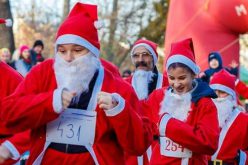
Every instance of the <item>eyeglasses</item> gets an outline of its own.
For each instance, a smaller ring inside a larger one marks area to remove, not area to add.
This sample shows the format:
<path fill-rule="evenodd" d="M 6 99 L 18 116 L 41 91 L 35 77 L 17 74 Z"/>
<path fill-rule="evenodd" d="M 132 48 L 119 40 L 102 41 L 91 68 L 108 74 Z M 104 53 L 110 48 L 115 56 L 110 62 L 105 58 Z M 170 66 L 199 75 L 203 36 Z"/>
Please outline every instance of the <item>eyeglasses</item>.
<path fill-rule="evenodd" d="M 133 57 L 131 58 L 138 59 L 141 55 L 141 57 L 146 58 L 148 58 L 152 55 L 150 53 L 146 52 L 140 52 L 142 53 L 137 53 L 130 55 Z"/>

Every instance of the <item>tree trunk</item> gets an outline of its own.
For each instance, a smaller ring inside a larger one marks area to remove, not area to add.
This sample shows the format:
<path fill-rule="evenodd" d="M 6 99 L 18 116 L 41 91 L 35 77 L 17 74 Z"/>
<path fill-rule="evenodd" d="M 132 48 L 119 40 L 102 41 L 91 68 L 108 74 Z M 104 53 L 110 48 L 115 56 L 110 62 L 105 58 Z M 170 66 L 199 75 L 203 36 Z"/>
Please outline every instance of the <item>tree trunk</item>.
<path fill-rule="evenodd" d="M 110 19 L 110 25 L 109 36 L 108 45 L 108 49 L 107 53 L 108 52 L 107 56 L 109 61 L 113 61 L 114 55 L 113 51 L 113 47 L 115 40 L 115 32 L 117 28 L 117 24 L 118 8 L 118 0 L 114 0 L 113 3 L 112 13 Z"/>
<path fill-rule="evenodd" d="M 62 21 L 66 18 L 70 10 L 70 0 L 64 0 L 63 12 L 63 16 Z"/>
<path fill-rule="evenodd" d="M 12 53 L 15 49 L 14 37 L 12 27 L 7 27 L 3 24 L 1 24 L 0 27 L 0 48 L 1 48 L 5 47 L 10 49 L 10 50 Z M 8 18 L 13 20 L 12 15 L 10 8 L 10 4 L 9 0 L 0 0 L 0 18 L 8 19 Z"/>

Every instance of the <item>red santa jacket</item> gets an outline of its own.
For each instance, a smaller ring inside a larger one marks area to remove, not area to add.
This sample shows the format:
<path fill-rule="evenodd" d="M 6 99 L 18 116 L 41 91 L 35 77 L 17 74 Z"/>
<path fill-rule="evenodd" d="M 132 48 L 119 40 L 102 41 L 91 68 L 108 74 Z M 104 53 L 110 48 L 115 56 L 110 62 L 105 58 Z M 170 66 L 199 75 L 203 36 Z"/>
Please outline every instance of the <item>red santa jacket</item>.
<path fill-rule="evenodd" d="M 235 89 L 239 95 L 241 95 L 243 98 L 248 99 L 248 86 L 243 82 L 239 80 L 236 80 L 235 84 L 236 83 Z"/>
<path fill-rule="evenodd" d="M 225 162 L 237 164 L 245 164 L 243 165 L 248 164 L 248 115 L 242 112 L 238 112 L 236 118 L 232 118 L 234 119 L 230 126 L 228 128 L 226 132 L 225 130 L 226 133 L 221 132 L 220 137 L 218 149 L 214 155 L 214 158 L 211 159 L 215 159 L 222 160 Z M 236 158 L 238 154 L 238 152 L 240 152 L 240 156 L 239 158 L 240 162 L 238 163 Z"/>
<path fill-rule="evenodd" d="M 213 154 L 217 148 L 219 131 L 218 125 L 217 112 L 215 105 L 209 97 L 217 97 L 214 93 L 208 96 L 204 96 L 204 92 L 202 92 L 202 89 L 207 88 L 210 90 L 209 87 L 202 87 L 198 84 L 199 89 L 195 89 L 192 95 L 192 99 L 191 110 L 185 123 L 184 122 L 174 118 L 169 119 L 166 125 L 162 125 L 164 128 L 164 132 L 162 129 L 162 133 L 166 135 L 166 137 L 186 148 L 192 151 L 192 156 L 189 160 L 188 164 L 191 165 L 202 164 L 207 164 L 207 154 Z M 152 118 L 155 124 L 156 122 L 159 126 L 164 123 L 159 123 L 160 119 L 159 113 L 161 104 L 165 96 L 166 90 L 167 89 L 163 88 L 153 92 L 149 97 L 147 101 L 144 102 L 144 106 L 146 110 L 146 114 Z M 150 164 L 158 165 L 159 164 L 163 164 L 177 165 L 181 164 L 182 158 L 167 157 L 160 154 L 160 145 L 158 141 L 153 150 Z M 155 130 L 153 134 L 158 135 L 158 131 Z"/>
<path fill-rule="evenodd" d="M 104 68 L 110 71 L 113 75 L 117 77 L 121 77 L 121 75 L 120 75 L 118 67 L 116 66 L 112 63 L 102 58 L 100 60 Z"/>
<path fill-rule="evenodd" d="M 149 164 L 149 160 L 148 156 L 152 155 L 151 154 L 152 149 L 150 147 L 148 152 L 147 150 L 147 152 L 143 154 L 143 157 L 131 156 L 126 155 L 125 160 L 126 158 L 126 165 L 147 165 Z M 163 76 L 162 74 L 157 71 L 157 68 L 155 68 L 155 73 L 156 71 L 158 73 L 158 77 L 155 85 L 153 86 L 157 87 L 152 90 L 155 90 L 161 88 L 165 86 L 168 86 L 168 81 L 167 77 Z M 134 87 L 132 83 L 132 80 L 133 76 L 129 76 L 131 77 L 124 78 L 124 80 L 131 84 Z M 151 93 L 153 92 L 151 91 L 150 91 Z"/>
<path fill-rule="evenodd" d="M 1 75 L 0 82 L 1 89 L 0 96 L 0 100 L 8 96 L 14 92 L 16 88 L 23 79 L 20 74 L 15 71 L 10 67 L 6 64 L 2 62 L 0 62 L 0 77 Z M 3 122 L 0 122 L 0 144 L 1 144 L 6 141 L 8 141 L 6 144 L 11 146 L 15 148 L 18 156 L 18 154 L 20 155 L 29 149 L 29 134 L 27 131 L 13 135 L 13 132 L 12 132 L 6 128 Z M 4 165 L 10 165 L 14 164 L 15 160 L 9 160 L 4 163 Z M 1 109 L 2 113 L 5 113 L 2 108 Z"/>
<path fill-rule="evenodd" d="M 140 108 L 138 100 L 131 86 L 119 79 L 114 77 L 109 71 L 104 70 L 104 77 L 101 91 L 112 93 L 119 93 L 125 100 L 125 105 L 123 110 L 115 116 L 106 116 L 105 112 L 97 106 L 96 110 L 97 114 L 96 129 L 95 139 L 93 147 L 94 150 L 99 163 L 108 165 L 115 164 L 124 164 L 124 151 L 128 153 L 140 155 L 145 151 L 152 141 L 151 124 L 148 119 L 142 119 L 138 113 L 139 113 Z M 32 164 L 43 149 L 46 138 L 46 124 L 60 116 L 53 110 L 53 95 L 54 91 L 57 87 L 53 67 L 54 60 L 51 59 L 46 61 L 39 65 L 34 67 L 21 84 L 16 92 L 11 96 L 3 100 L 3 108 L 7 113 L 1 114 L 3 119 L 6 121 L 8 128 L 15 132 L 25 130 L 28 128 L 32 129 L 31 138 L 31 142 L 30 157 L 27 164 Z M 43 164 L 95 164 L 89 152 L 77 154 L 68 154 L 59 152 L 53 149 L 48 148 L 45 152 L 42 163 Z"/>

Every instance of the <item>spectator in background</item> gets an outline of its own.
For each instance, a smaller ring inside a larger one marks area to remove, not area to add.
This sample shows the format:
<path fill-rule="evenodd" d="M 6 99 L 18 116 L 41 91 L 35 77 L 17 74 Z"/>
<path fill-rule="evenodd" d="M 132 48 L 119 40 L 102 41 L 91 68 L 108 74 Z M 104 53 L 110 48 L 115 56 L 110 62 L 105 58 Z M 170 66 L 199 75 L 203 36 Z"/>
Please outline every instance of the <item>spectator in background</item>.
<path fill-rule="evenodd" d="M 38 65 L 39 64 L 45 60 L 41 55 L 40 57 L 35 58 L 37 59 L 36 65 Z"/>
<path fill-rule="evenodd" d="M 12 67 L 13 68 L 14 68 L 14 64 L 11 60 L 11 54 L 8 48 L 2 48 L 0 51 L 0 60 L 5 63 Z"/>
<path fill-rule="evenodd" d="M 203 72 L 199 74 L 199 77 L 204 81 L 208 83 L 210 82 L 208 81 L 210 81 L 213 74 L 220 71 L 220 70 L 224 68 L 225 69 L 230 73 L 236 76 L 238 76 L 238 68 L 236 64 L 235 66 L 235 61 L 232 61 L 232 64 L 230 64 L 231 68 L 230 69 L 226 68 L 223 67 L 222 58 L 220 53 L 218 52 L 211 52 L 208 57 L 209 69 L 208 69 Z"/>
<path fill-rule="evenodd" d="M 130 77 L 132 73 L 131 74 L 131 70 L 127 69 L 123 71 L 122 76 L 124 78 Z"/>
<path fill-rule="evenodd" d="M 24 45 L 20 47 L 20 59 L 15 62 L 15 67 L 18 72 L 24 77 L 25 77 L 30 70 L 32 66 L 31 61 L 30 54 L 29 50 L 30 50 L 28 46 Z"/>
<path fill-rule="evenodd" d="M 42 51 L 44 50 L 44 45 L 42 40 L 36 40 L 33 45 L 33 47 L 30 51 L 31 55 L 31 60 L 32 66 L 36 65 L 36 63 L 43 59 L 44 62 L 44 59 L 42 55 Z"/>

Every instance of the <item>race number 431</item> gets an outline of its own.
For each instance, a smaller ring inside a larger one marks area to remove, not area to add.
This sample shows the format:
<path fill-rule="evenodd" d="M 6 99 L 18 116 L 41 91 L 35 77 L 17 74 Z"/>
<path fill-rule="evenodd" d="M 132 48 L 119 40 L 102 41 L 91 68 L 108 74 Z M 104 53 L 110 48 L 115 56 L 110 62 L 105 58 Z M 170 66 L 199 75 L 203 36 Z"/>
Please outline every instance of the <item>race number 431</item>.
<path fill-rule="evenodd" d="M 68 124 L 62 126 L 61 123 L 61 121 L 60 121 L 57 127 L 57 131 L 61 132 L 60 133 L 60 138 L 66 138 L 70 139 L 75 138 L 73 139 L 79 142 L 80 139 L 81 129 L 82 126 L 80 125 L 76 125 L 72 123 Z"/>
<path fill-rule="evenodd" d="M 67 144 L 80 145 L 84 145 L 93 144 L 95 135 L 96 119 L 96 112 L 94 111 L 90 111 L 69 109 L 70 110 L 67 110 L 62 114 L 55 120 L 47 124 L 46 137 L 46 141 Z"/>

